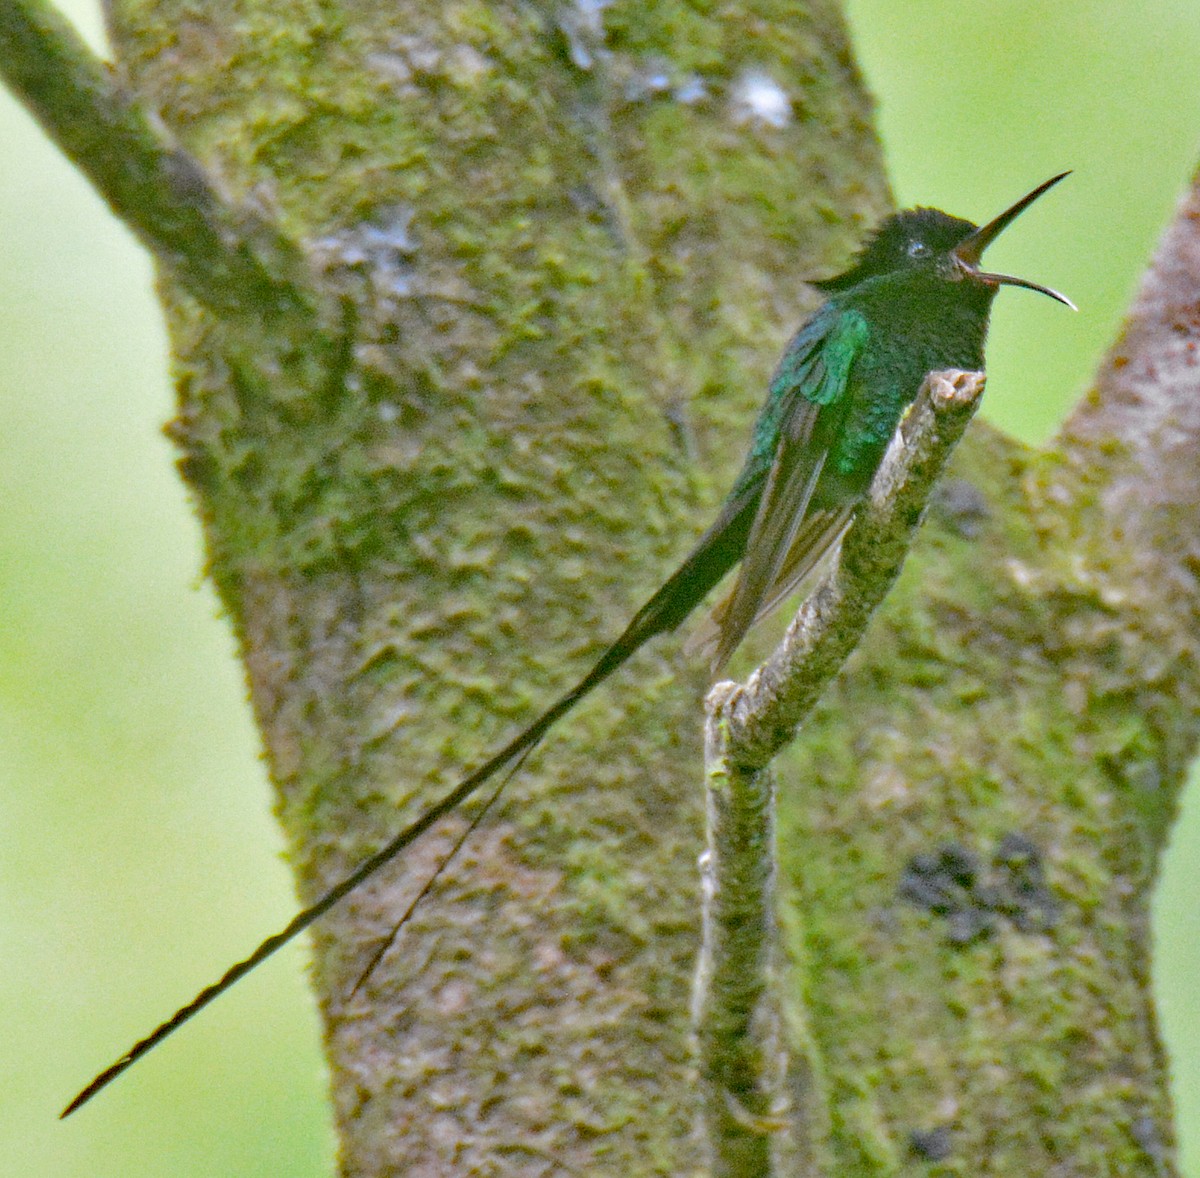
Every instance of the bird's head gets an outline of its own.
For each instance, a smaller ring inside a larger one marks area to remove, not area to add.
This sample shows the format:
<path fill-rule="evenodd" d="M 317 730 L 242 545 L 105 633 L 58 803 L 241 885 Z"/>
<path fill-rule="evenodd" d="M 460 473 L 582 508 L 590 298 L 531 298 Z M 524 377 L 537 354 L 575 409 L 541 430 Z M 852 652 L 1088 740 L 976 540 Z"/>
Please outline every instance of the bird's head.
<path fill-rule="evenodd" d="M 1074 309 L 1070 300 L 1051 288 L 1014 276 L 981 270 L 979 265 L 983 252 L 1006 227 L 1039 197 L 1070 173 L 1064 172 L 1043 183 L 982 227 L 932 208 L 920 207 L 900 212 L 888 217 L 865 244 L 851 268 L 840 275 L 813 283 L 820 289 L 830 293 L 849 289 L 870 278 L 903 272 L 926 273 L 935 279 L 953 283 L 966 281 L 994 287 L 1009 285 L 1023 287 L 1046 295 Z"/>

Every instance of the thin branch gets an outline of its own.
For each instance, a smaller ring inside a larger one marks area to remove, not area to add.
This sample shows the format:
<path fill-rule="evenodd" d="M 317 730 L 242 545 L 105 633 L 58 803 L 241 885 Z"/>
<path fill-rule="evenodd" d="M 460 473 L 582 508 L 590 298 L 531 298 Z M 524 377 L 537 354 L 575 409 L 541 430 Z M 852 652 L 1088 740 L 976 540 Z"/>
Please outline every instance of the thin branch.
<path fill-rule="evenodd" d="M 876 475 L 871 490 L 842 542 L 840 558 L 831 565 L 801 608 L 777 649 L 743 686 L 713 701 L 728 724 L 728 755 L 731 766 L 747 774 L 762 768 L 787 744 L 824 689 L 859 642 L 872 613 L 897 577 L 935 482 L 978 405 L 984 386 L 983 373 L 943 372 L 929 375 Z"/>
<path fill-rule="evenodd" d="M 775 927 L 775 799 L 773 775 L 769 769 L 747 775 L 731 769 L 727 756 L 728 727 L 720 713 L 720 699 L 735 689 L 727 682 L 714 689 L 705 739 L 707 844 L 702 861 L 702 946 L 697 972 L 693 1017 L 698 1037 L 705 1127 L 713 1178 L 757 1178 L 774 1173 L 772 1136 L 788 1124 L 779 1117 L 784 1110 L 782 1054 L 777 992 L 769 983 L 776 972 L 777 937 Z"/>
<path fill-rule="evenodd" d="M 714 1174 L 729 1178 L 749 1178 L 773 1173 L 773 1136 L 790 1127 L 799 1132 L 813 1119 L 783 1105 L 787 1062 L 780 1038 L 780 1015 L 771 981 L 776 971 L 777 939 L 774 908 L 774 789 L 769 760 L 784 745 L 859 640 L 871 615 L 897 576 L 936 479 L 978 405 L 984 386 L 983 373 L 931 373 L 891 446 L 836 560 L 802 607 L 779 648 L 744 687 L 722 682 L 709 695 L 706 735 L 708 846 L 703 865 L 703 938 L 693 1015 L 700 1044 L 706 1130 Z M 793 1141 L 789 1150 L 798 1160 L 811 1155 L 805 1141 Z"/>
<path fill-rule="evenodd" d="M 301 251 L 273 228 L 224 200 L 196 160 L 174 144 L 163 127 L 117 84 L 108 65 L 93 54 L 74 29 L 46 0 L 0 0 L 0 76 L 65 154 L 82 170 L 111 208 L 193 296 L 221 316 L 295 319 L 310 326 L 324 309 L 309 285 Z"/>

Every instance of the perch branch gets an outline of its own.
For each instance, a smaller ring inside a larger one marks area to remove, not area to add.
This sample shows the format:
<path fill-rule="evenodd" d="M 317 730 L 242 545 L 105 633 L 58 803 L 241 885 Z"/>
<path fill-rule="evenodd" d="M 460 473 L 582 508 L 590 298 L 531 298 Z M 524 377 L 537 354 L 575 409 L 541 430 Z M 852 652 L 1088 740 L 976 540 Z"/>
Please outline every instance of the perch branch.
<path fill-rule="evenodd" d="M 174 143 L 165 129 L 119 86 L 110 67 L 93 54 L 73 27 L 45 0 L 0 0 L 0 76 L 62 151 L 81 169 L 111 208 L 191 295 L 220 316 L 294 320 L 309 326 L 323 310 L 308 283 L 304 259 L 295 245 L 266 223 L 233 206 L 220 195 L 197 161 Z"/>
<path fill-rule="evenodd" d="M 768 983 L 776 968 L 777 938 L 774 927 L 775 863 L 775 811 L 774 778 L 769 768 L 747 776 L 730 769 L 727 757 L 727 727 L 721 719 L 712 716 L 706 730 L 706 850 L 701 860 L 703 941 L 697 972 L 693 1019 L 698 1035 L 706 1132 L 713 1178 L 758 1178 L 773 1172 L 771 1135 L 786 1125 L 780 1116 L 784 1109 L 780 1016 Z M 725 682 L 712 693 L 717 702 L 735 688 Z"/>
<path fill-rule="evenodd" d="M 706 736 L 708 845 L 703 864 L 703 938 L 694 1011 L 705 1087 L 704 1108 L 714 1174 L 734 1178 L 772 1173 L 772 1134 L 805 1118 L 787 1116 L 782 1097 L 786 1066 L 779 1039 L 780 1021 L 770 984 L 777 956 L 774 905 L 774 789 L 769 760 L 787 741 L 861 637 L 870 616 L 898 574 L 933 485 L 978 405 L 985 384 L 982 373 L 931 373 L 897 435 L 842 546 L 841 558 L 828 569 L 802 608 L 779 648 L 743 688 L 723 682 L 709 694 Z"/>

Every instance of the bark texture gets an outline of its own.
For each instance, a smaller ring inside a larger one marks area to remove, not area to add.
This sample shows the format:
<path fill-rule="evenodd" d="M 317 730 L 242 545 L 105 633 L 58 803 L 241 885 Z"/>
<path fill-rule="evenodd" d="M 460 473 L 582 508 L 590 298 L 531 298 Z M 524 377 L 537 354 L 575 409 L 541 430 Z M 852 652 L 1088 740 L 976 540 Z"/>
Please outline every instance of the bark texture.
<path fill-rule="evenodd" d="M 531 717 L 612 637 L 708 517 L 742 447 L 746 422 L 784 337 L 814 301 L 802 277 L 831 271 L 887 201 L 867 106 L 836 11 L 824 5 L 607 5 L 276 5 L 113 4 L 112 23 L 124 77 L 234 199 L 259 207 L 307 245 L 321 284 L 348 301 L 341 363 L 314 365 L 303 351 L 212 319 L 167 283 L 181 403 L 172 431 L 206 525 L 211 571 L 238 630 L 303 899 L 314 898 L 497 740 Z M 686 1173 L 698 1163 L 687 1005 L 698 937 L 695 858 L 700 846 L 700 676 L 661 641 L 539 755 L 362 992 L 346 1001 L 357 974 L 411 891 L 454 835 L 453 826 L 325 920 L 314 940 L 344 1173 Z"/>

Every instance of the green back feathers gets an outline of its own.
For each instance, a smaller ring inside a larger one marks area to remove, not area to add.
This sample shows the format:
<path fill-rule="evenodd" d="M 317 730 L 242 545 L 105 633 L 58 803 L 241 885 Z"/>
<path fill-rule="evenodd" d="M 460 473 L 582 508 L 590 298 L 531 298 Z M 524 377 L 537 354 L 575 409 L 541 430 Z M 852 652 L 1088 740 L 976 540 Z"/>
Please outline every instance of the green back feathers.
<path fill-rule="evenodd" d="M 755 426 L 750 454 L 734 489 L 734 496 L 751 481 L 763 477 L 773 460 L 779 441 L 780 424 L 789 414 L 798 396 L 818 406 L 830 406 L 845 394 L 854 362 L 867 344 L 870 332 L 867 320 L 859 311 L 830 302 L 820 309 L 800 330 L 790 343 L 779 363 L 770 383 L 768 396 Z"/>

